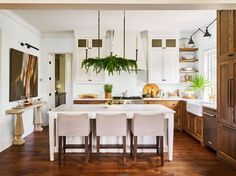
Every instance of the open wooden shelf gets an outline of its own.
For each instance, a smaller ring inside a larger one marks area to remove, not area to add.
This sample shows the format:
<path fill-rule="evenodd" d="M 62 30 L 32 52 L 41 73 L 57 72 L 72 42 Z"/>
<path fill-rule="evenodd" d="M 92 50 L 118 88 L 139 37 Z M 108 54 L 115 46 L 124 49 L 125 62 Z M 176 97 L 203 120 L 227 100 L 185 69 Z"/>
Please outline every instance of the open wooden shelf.
<path fill-rule="evenodd" d="M 198 59 L 194 58 L 192 59 L 181 59 L 178 61 L 183 62 L 198 62 Z"/>
<path fill-rule="evenodd" d="M 179 48 L 179 51 L 182 52 L 194 52 L 198 50 L 198 48 Z"/>

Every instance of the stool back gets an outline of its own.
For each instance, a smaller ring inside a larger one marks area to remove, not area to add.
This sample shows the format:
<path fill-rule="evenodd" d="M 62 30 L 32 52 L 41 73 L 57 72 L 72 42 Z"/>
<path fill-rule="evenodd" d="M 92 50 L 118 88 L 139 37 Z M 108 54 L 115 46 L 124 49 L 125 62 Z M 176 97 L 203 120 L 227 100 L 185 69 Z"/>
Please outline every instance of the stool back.
<path fill-rule="evenodd" d="M 90 132 L 90 124 L 88 114 L 71 114 L 61 113 L 59 115 L 58 113 L 57 124 L 58 135 L 61 136 L 88 136 Z"/>
<path fill-rule="evenodd" d="M 134 136 L 163 136 L 164 134 L 164 114 L 147 114 L 135 113 L 132 122 L 131 130 L 132 130 Z"/>
<path fill-rule="evenodd" d="M 99 136 L 126 136 L 127 130 L 127 122 L 126 124 L 127 118 L 125 113 L 112 114 L 98 113 L 96 116 L 96 135 Z"/>

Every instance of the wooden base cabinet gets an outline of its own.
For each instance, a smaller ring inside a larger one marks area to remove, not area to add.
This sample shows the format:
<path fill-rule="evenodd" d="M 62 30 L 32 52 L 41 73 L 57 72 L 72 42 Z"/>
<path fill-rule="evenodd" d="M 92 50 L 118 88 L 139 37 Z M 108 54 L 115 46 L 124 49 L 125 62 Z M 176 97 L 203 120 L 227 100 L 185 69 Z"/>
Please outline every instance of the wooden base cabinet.
<path fill-rule="evenodd" d="M 183 122 L 184 124 L 186 123 L 187 125 L 185 126 L 184 131 L 185 131 L 196 139 L 201 143 L 202 146 L 203 144 L 203 118 L 195 115 L 188 112 L 186 116 L 186 117 Z"/>
<path fill-rule="evenodd" d="M 174 100 L 145 100 L 144 103 L 147 104 L 160 104 L 165 106 L 176 111 L 176 113 L 174 115 L 174 128 L 178 130 L 182 130 L 182 103 L 183 103 L 182 101 Z"/>
<path fill-rule="evenodd" d="M 218 156 L 222 159 L 226 161 L 236 168 L 236 129 L 232 128 L 229 126 L 222 123 L 218 123 Z"/>

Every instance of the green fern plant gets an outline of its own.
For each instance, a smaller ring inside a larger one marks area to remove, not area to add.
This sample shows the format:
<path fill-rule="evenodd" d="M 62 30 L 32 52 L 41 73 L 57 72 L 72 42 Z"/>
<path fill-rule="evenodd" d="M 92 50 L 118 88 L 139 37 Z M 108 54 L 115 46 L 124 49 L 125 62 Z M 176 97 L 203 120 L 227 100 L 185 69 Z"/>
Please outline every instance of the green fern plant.
<path fill-rule="evenodd" d="M 135 71 L 137 74 L 138 65 L 137 67 L 137 62 L 134 60 L 124 58 L 120 57 L 117 57 L 117 55 L 111 55 L 104 58 L 97 58 L 99 57 L 93 58 L 89 58 L 82 61 L 82 65 L 81 68 L 85 68 L 87 73 L 88 72 L 90 68 L 91 69 L 97 73 L 99 73 L 103 71 L 107 71 L 109 76 L 114 74 L 114 72 L 118 72 L 120 74 L 121 71 L 125 71 L 130 73 L 131 71 Z"/>
<path fill-rule="evenodd" d="M 196 91 L 202 90 L 206 88 L 208 86 L 209 82 L 209 80 L 203 75 L 196 75 L 190 83 L 190 86 L 191 90 Z"/>

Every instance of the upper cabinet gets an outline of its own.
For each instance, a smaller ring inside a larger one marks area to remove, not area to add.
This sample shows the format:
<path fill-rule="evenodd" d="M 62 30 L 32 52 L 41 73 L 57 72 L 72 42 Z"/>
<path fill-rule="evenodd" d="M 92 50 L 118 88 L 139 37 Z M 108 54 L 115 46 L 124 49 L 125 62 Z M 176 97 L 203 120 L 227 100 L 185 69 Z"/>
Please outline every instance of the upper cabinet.
<path fill-rule="evenodd" d="M 87 58 L 94 58 L 99 56 L 99 54 L 102 58 L 104 54 L 103 39 L 98 40 L 96 36 L 92 37 L 76 37 L 75 46 L 75 66 L 74 64 L 75 70 L 75 82 L 80 83 L 104 83 L 105 79 L 105 74 L 104 72 L 98 74 L 94 71 L 92 69 L 87 72 L 86 71 L 83 67 L 82 69 L 82 61 Z"/>
<path fill-rule="evenodd" d="M 150 55 L 148 65 L 149 65 L 148 74 L 149 82 L 158 83 L 179 83 L 179 39 L 177 36 L 173 36 L 159 37 L 154 35 L 150 35 Z"/>
<path fill-rule="evenodd" d="M 236 26 L 236 14 L 235 10 L 219 10 L 217 16 L 218 28 L 217 26 L 218 34 L 218 56 L 218 60 L 224 60 L 235 59 L 236 57 L 236 36 L 235 32 Z"/>

